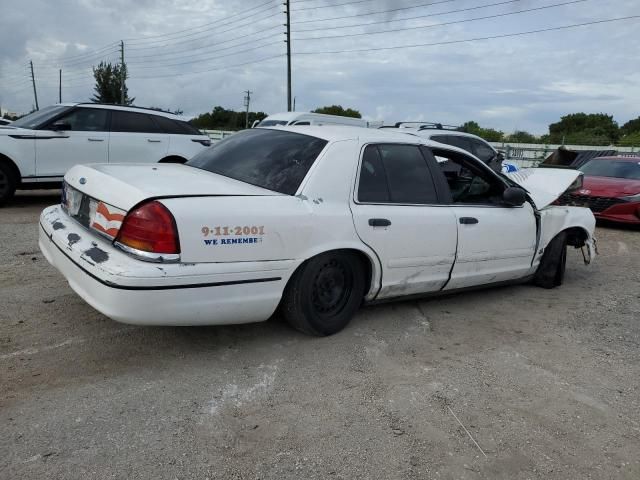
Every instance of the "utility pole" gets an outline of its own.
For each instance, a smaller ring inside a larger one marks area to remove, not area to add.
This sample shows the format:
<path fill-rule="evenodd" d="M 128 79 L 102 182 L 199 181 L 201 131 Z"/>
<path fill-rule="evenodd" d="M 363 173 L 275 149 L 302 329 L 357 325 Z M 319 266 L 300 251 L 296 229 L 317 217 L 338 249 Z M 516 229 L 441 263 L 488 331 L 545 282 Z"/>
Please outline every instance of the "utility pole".
<path fill-rule="evenodd" d="M 244 98 L 244 104 L 246 108 L 245 123 L 245 128 L 249 128 L 249 115 L 250 97 L 251 93 L 254 93 L 249 90 L 245 91 L 246 95 Z"/>
<path fill-rule="evenodd" d="M 295 112 L 296 110 L 296 98 L 294 95 L 293 100 L 293 110 L 291 110 Z"/>
<path fill-rule="evenodd" d="M 125 103 L 125 84 L 126 76 L 125 72 L 124 49 L 124 43 L 122 39 L 120 43 L 121 65 L 121 97 L 120 102 L 123 106 Z"/>
<path fill-rule="evenodd" d="M 37 110 L 39 110 L 38 100 L 37 95 L 35 79 L 34 72 L 33 63 L 34 62 L 30 61 L 30 66 L 31 76 L 33 87 L 35 102 L 36 111 Z"/>
<path fill-rule="evenodd" d="M 62 98 L 61 94 L 62 88 L 61 90 L 62 74 L 62 69 L 59 69 L 59 103 L 62 103 Z"/>
<path fill-rule="evenodd" d="M 291 80 L 291 42 L 290 35 L 291 31 L 290 12 L 290 0 L 286 0 L 284 4 L 286 7 L 286 29 L 287 57 L 287 111 L 292 111 L 292 103 Z"/>

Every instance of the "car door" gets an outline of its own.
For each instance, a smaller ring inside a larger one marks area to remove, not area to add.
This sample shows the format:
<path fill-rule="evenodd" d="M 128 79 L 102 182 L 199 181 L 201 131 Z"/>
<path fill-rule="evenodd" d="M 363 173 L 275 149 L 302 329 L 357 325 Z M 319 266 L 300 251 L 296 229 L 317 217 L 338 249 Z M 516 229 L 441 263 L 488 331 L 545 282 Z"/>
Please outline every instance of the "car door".
<path fill-rule="evenodd" d="M 108 121 L 109 111 L 105 109 L 82 107 L 78 107 L 64 115 L 55 119 L 44 127 L 36 132 L 35 152 L 36 162 L 36 176 L 41 177 L 62 177 L 68 169 L 77 164 L 98 163 L 108 162 Z"/>
<path fill-rule="evenodd" d="M 112 115 L 109 142 L 109 163 L 154 163 L 163 159 L 167 154 L 169 146 L 169 135 L 163 132 L 148 114 L 121 110 L 113 110 Z"/>
<path fill-rule="evenodd" d="M 357 233 L 362 240 L 376 252 L 382 266 L 381 287 L 377 299 L 440 290 L 446 283 L 455 258 L 457 229 L 451 207 L 440 205 L 428 162 L 436 163 L 433 157 L 426 159 L 418 145 L 396 144 L 369 144 L 364 147 L 362 152 L 357 183 L 351 208 Z"/>
<path fill-rule="evenodd" d="M 456 262 L 451 273 L 451 278 L 445 289 L 455 289 L 517 279 L 529 275 L 536 246 L 537 225 L 533 207 L 528 202 L 518 207 L 507 206 L 502 201 L 502 194 L 507 185 L 502 179 L 476 159 L 461 153 L 437 148 L 431 148 L 435 156 L 448 159 L 437 166 L 444 177 L 451 193 L 451 208 L 455 215 L 458 233 Z"/>

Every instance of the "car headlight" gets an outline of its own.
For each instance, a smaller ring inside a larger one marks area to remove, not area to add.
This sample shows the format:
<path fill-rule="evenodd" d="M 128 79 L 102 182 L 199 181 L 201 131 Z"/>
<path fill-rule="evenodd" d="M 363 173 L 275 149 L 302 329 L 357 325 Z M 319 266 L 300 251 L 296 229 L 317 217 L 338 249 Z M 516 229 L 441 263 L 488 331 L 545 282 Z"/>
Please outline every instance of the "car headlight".
<path fill-rule="evenodd" d="M 622 199 L 627 201 L 630 202 L 640 202 L 640 193 L 638 193 L 634 195 L 621 197 Z"/>

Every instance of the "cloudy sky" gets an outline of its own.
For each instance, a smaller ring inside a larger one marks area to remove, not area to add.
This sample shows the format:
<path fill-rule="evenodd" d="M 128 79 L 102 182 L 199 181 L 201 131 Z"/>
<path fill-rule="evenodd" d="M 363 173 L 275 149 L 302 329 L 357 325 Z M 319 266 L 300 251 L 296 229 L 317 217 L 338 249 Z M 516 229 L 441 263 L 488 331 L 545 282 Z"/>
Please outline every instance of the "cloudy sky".
<path fill-rule="evenodd" d="M 578 111 L 611 113 L 620 124 L 640 115 L 640 65 L 636 56 L 640 48 L 640 18 L 518 36 L 512 34 L 640 15 L 640 0 L 291 0 L 293 84 L 297 110 L 309 110 L 323 105 L 336 104 L 359 109 L 366 118 L 389 121 L 422 120 L 459 124 L 469 120 L 508 132 L 521 128 L 539 134 L 562 115 Z M 101 61 L 119 61 L 119 41 L 123 39 L 129 72 L 128 89 L 138 105 L 183 110 L 187 116 L 209 111 L 216 105 L 242 110 L 244 89 L 253 91 L 251 109 L 273 113 L 286 110 L 286 65 L 282 0 L 23 0 L 16 2 L 2 1 L 0 17 L 0 106 L 11 111 L 28 112 L 34 103 L 28 70 L 29 59 L 34 64 L 40 107 L 58 101 L 58 68 L 63 68 L 62 101 L 87 101 L 94 85 L 90 69 Z M 498 36 L 502 38 L 464 41 Z"/>

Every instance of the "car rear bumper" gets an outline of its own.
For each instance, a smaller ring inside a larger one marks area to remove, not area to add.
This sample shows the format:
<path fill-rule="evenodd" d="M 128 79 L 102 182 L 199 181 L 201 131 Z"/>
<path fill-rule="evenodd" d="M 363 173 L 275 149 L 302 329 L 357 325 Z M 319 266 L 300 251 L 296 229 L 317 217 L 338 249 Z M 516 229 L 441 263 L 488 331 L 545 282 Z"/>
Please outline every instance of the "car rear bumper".
<path fill-rule="evenodd" d="M 73 290 L 95 309 L 114 320 L 126 323 L 148 325 L 206 325 L 246 323 L 266 320 L 276 309 L 287 281 L 295 266 L 293 260 L 262 262 L 206 263 L 192 264 L 160 264 L 140 261 L 114 247 L 107 239 L 83 227 L 72 219 L 57 205 L 44 210 L 40 218 L 39 246 L 47 260 L 61 272 Z"/>

